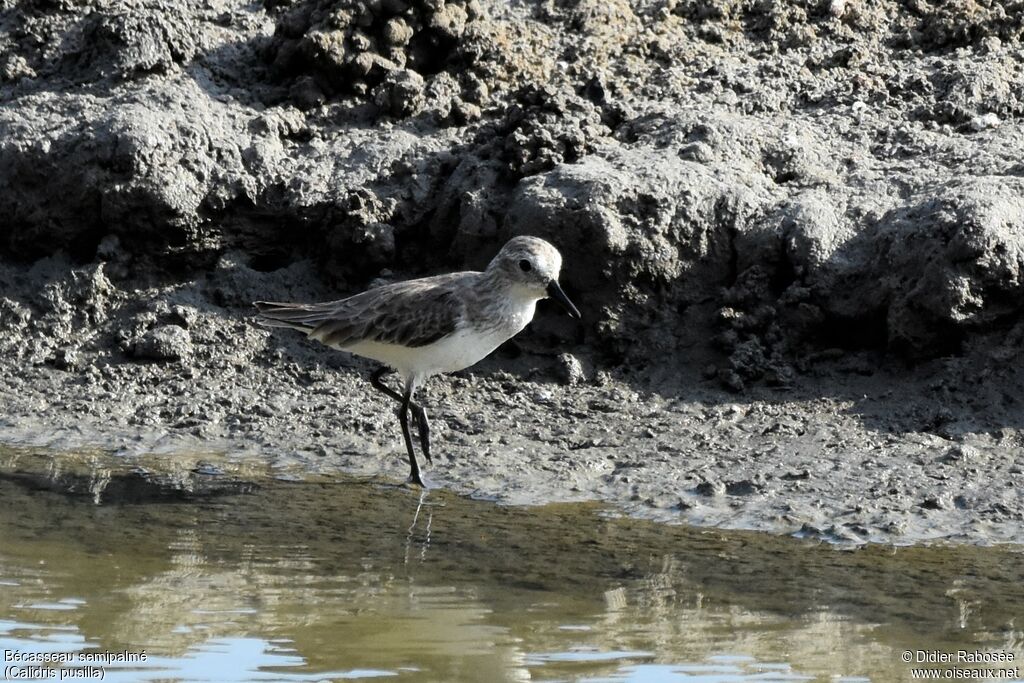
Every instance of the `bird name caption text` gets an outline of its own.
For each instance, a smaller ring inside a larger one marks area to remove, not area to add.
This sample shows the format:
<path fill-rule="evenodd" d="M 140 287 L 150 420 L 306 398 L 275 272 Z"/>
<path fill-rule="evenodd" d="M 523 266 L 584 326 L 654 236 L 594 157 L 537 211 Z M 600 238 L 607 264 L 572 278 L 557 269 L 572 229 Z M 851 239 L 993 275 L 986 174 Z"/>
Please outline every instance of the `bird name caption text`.
<path fill-rule="evenodd" d="M 146 661 L 148 657 L 145 650 L 139 651 L 51 652 L 23 651 L 15 649 L 4 649 L 4 681 L 31 680 L 104 680 L 106 673 L 105 667 L 112 664 L 141 663 Z"/>
<path fill-rule="evenodd" d="M 1017 657 L 1013 651 L 988 651 L 963 649 L 954 651 L 928 650 L 906 650 L 901 655 L 901 660 L 905 663 L 914 665 L 925 664 L 933 664 L 946 665 L 941 667 L 911 668 L 913 680 L 1019 680 L 1021 672 L 1020 666 L 1016 663 Z"/>

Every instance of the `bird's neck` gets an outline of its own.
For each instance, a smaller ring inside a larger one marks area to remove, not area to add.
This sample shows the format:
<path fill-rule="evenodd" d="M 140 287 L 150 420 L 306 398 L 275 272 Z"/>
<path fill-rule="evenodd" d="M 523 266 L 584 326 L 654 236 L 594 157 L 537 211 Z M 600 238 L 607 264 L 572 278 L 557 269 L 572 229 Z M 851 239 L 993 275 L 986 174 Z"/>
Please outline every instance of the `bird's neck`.
<path fill-rule="evenodd" d="M 534 314 L 536 303 L 539 297 L 527 287 L 511 282 L 506 278 L 500 277 L 486 270 L 483 274 L 485 285 L 478 290 L 482 295 L 479 304 L 480 308 L 487 311 L 487 318 L 494 320 L 503 320 L 503 326 L 513 327 L 517 333 L 530 322 Z"/>
<path fill-rule="evenodd" d="M 498 273 L 489 269 L 481 274 L 486 284 L 481 290 L 489 293 L 492 298 L 507 301 L 517 306 L 524 306 L 534 303 L 543 297 L 537 295 L 535 291 L 521 284 L 512 281 Z"/>

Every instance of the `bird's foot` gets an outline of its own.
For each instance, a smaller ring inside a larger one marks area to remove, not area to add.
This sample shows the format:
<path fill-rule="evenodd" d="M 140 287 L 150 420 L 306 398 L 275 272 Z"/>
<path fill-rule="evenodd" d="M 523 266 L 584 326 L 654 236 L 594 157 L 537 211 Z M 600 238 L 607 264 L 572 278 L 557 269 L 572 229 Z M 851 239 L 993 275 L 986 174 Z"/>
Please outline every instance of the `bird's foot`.
<path fill-rule="evenodd" d="M 412 472 L 406 480 L 405 482 L 405 486 L 410 488 L 415 487 L 419 487 L 427 491 L 430 488 L 419 472 Z"/>

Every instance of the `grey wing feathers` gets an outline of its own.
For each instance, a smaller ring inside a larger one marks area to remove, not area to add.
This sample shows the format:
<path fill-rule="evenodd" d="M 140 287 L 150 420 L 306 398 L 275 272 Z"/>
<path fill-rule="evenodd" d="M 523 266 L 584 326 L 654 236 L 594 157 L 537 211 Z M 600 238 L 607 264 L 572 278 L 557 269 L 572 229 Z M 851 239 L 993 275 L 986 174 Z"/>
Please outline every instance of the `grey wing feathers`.
<path fill-rule="evenodd" d="M 322 318 L 326 304 L 302 304 L 260 301 L 254 303 L 260 314 L 259 323 L 265 327 L 280 328 L 292 328 L 309 333 L 318 325 L 317 320 Z"/>
<path fill-rule="evenodd" d="M 459 273 L 382 286 L 342 300 L 315 304 L 298 304 L 267 302 L 255 302 L 264 324 L 270 327 L 294 328 L 305 332 L 312 338 L 331 346 L 342 347 L 362 341 L 376 341 L 414 347 L 427 345 L 454 332 L 462 312 L 462 304 L 452 286 L 469 273 Z"/>

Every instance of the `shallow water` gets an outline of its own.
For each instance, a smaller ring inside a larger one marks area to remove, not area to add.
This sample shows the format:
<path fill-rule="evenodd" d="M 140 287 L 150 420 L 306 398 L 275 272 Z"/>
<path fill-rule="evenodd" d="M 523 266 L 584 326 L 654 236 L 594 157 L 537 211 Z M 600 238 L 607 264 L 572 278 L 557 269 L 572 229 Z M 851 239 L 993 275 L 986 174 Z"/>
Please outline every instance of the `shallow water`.
<path fill-rule="evenodd" d="M 61 473 L 26 470 L 26 458 L 9 457 L 0 468 L 0 651 L 26 653 L 146 652 L 146 661 L 113 662 L 80 670 L 108 681 L 313 681 L 386 678 L 409 681 L 739 681 L 868 680 L 881 682 L 911 680 L 911 666 L 900 661 L 905 650 L 1003 652 L 1024 658 L 1024 557 L 1020 548 L 840 548 L 760 534 L 700 530 L 614 517 L 594 506 L 579 505 L 521 509 L 362 482 L 263 481 L 257 486 L 243 486 L 209 467 L 176 478 L 177 487 L 138 471 Z"/>

